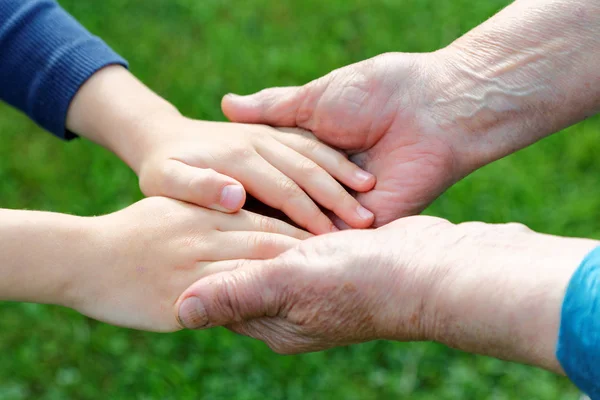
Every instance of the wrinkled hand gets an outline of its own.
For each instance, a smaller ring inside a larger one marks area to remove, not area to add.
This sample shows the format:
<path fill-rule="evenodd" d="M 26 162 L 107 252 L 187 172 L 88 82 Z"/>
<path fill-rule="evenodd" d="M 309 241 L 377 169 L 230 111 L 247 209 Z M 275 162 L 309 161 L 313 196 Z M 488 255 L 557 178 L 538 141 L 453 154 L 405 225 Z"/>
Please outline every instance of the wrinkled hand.
<path fill-rule="evenodd" d="M 222 326 L 266 342 L 274 351 L 287 354 L 313 351 L 377 339 L 406 341 L 431 340 L 467 351 L 535 365 L 557 372 L 561 371 L 555 356 L 556 342 L 564 293 L 572 274 L 586 254 L 598 245 L 598 241 L 558 237 L 536 233 L 520 224 L 488 224 L 472 222 L 455 225 L 441 219 L 424 216 L 414 216 L 401 219 L 377 230 L 361 231 L 351 230 L 311 238 L 269 261 L 227 261 L 211 263 L 204 268 L 202 278 L 187 289 L 176 303 L 182 325 L 191 329 Z"/>
<path fill-rule="evenodd" d="M 437 218 L 420 216 L 407 218 L 373 231 L 346 231 L 308 239 L 295 248 L 272 260 L 259 262 L 249 261 L 228 261 L 209 265 L 204 271 L 208 276 L 190 287 L 181 297 L 179 314 L 182 325 L 191 328 L 204 328 L 223 325 L 239 333 L 263 340 L 278 353 L 296 353 L 321 350 L 337 346 L 377 339 L 419 340 L 423 338 L 431 319 L 430 305 L 425 300 L 435 288 L 436 281 L 435 254 L 424 250 L 442 246 L 443 240 L 433 244 L 432 238 L 454 226 L 445 221 Z"/>
<path fill-rule="evenodd" d="M 353 154 L 352 160 L 378 177 L 374 191 L 357 194 L 358 201 L 376 214 L 375 226 L 381 226 L 399 217 L 419 213 L 447 188 L 468 173 L 473 166 L 462 165 L 456 157 L 455 140 L 437 122 L 441 118 L 434 104 L 438 94 L 443 88 L 437 87 L 438 75 L 444 74 L 438 54 L 411 54 L 396 53 L 382 55 L 335 71 L 302 87 L 271 88 L 249 96 L 226 95 L 222 103 L 223 111 L 231 121 L 266 124 L 276 126 L 297 126 L 311 131 L 324 142 Z"/>

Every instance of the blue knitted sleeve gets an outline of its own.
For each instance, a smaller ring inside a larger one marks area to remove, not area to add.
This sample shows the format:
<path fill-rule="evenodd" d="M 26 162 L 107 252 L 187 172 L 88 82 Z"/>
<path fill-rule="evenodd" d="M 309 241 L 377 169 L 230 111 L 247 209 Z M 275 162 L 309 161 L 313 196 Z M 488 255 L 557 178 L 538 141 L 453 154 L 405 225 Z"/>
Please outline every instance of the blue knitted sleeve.
<path fill-rule="evenodd" d="M 83 83 L 97 71 L 107 65 L 116 64 L 127 66 L 126 61 L 113 51 L 100 39 L 92 35 L 53 0 L 0 0 L 0 99 L 21 110 L 42 127 L 60 137 L 68 139 L 76 136 L 66 130 L 65 125 L 68 108 L 72 99 Z"/>

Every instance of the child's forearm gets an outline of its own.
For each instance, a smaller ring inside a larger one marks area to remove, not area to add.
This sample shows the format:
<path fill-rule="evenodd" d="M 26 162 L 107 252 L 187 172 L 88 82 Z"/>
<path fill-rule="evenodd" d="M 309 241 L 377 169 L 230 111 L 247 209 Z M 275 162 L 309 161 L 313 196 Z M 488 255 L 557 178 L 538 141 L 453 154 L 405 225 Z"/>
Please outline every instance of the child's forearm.
<path fill-rule="evenodd" d="M 68 129 L 101 145 L 115 153 L 131 167 L 139 175 L 143 156 L 147 153 L 151 138 L 153 142 L 160 140 L 156 134 L 156 129 L 143 129 L 150 125 L 154 119 L 166 115 L 179 115 L 178 110 L 167 101 L 152 91 L 136 78 L 127 70 L 120 66 L 109 66 L 94 74 L 80 89 L 71 103 L 67 116 L 67 125 Z"/>
<path fill-rule="evenodd" d="M 19 301 L 55 304 L 64 304 L 68 299 L 72 279 L 84 262 L 89 262 L 93 257 L 86 256 L 90 249 L 95 247 L 91 226 L 91 218 L 84 218 L 61 214 L 30 211 L 20 211 L 0 209 L 0 300 Z"/>

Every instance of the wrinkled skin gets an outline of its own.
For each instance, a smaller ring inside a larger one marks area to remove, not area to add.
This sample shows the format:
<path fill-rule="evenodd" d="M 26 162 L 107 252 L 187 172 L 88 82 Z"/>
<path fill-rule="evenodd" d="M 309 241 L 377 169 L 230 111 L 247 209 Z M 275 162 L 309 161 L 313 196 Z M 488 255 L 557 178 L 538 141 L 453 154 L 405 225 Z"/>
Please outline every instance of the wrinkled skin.
<path fill-rule="evenodd" d="M 351 153 L 353 161 L 377 177 L 375 189 L 367 193 L 356 194 L 358 201 L 376 214 L 374 226 L 381 226 L 400 217 L 419 213 L 452 184 L 470 172 L 457 160 L 453 137 L 440 124 L 445 117 L 435 104 L 439 89 L 435 86 L 439 75 L 445 73 L 436 53 L 426 54 L 393 53 L 384 55 L 339 69 L 302 87 L 279 88 L 267 89 L 250 96 L 227 95 L 222 102 L 223 112 L 232 121 L 280 126 L 297 126 L 311 131 L 323 142 Z M 338 218 L 336 224 L 345 226 Z"/>
<path fill-rule="evenodd" d="M 413 216 L 400 219 L 376 230 L 350 230 L 310 238 L 271 260 L 221 261 L 210 263 L 203 268 L 200 280 L 190 286 L 175 304 L 181 325 L 193 329 L 223 326 L 265 342 L 276 352 L 286 354 L 309 352 L 378 339 L 403 341 L 432 340 L 467 351 L 540 366 L 556 372 L 561 372 L 555 353 L 561 306 L 565 291 L 573 272 L 587 253 L 598 245 L 597 241 L 539 234 L 520 224 L 488 224 L 472 222 L 455 225 L 442 219 L 425 216 Z"/>
<path fill-rule="evenodd" d="M 192 328 L 206 328 L 224 324 L 233 331 L 262 340 L 279 353 L 288 354 L 322 350 L 333 347 L 383 338 L 409 340 L 423 340 L 430 324 L 433 312 L 425 301 L 433 289 L 442 270 L 437 268 L 437 258 L 424 248 L 443 246 L 447 243 L 454 225 L 437 218 L 421 216 L 405 218 L 380 229 L 368 231 L 346 231 L 308 239 L 275 259 L 261 262 L 247 261 L 227 261 L 215 263 L 205 269 L 206 278 L 202 279 L 184 293 L 182 300 L 194 295 L 202 300 L 208 317 L 202 317 L 185 305 L 180 310 L 181 325 Z M 434 243 L 431 239 L 436 237 L 445 238 Z"/>

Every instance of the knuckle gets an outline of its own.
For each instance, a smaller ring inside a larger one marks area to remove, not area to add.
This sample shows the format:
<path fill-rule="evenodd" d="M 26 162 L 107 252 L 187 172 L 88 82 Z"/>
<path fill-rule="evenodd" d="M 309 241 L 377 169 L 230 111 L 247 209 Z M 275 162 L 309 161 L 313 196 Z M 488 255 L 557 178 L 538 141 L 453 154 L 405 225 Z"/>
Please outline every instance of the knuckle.
<path fill-rule="evenodd" d="M 230 157 L 235 160 L 247 160 L 251 158 L 255 153 L 253 149 L 250 145 L 245 146 L 241 145 L 236 145 L 230 147 L 227 152 Z"/>
<path fill-rule="evenodd" d="M 238 306 L 239 304 L 236 286 L 232 280 L 221 276 L 219 284 L 220 290 L 217 291 L 213 304 L 216 313 L 224 320 L 231 322 L 238 322 L 241 320 Z"/>
<path fill-rule="evenodd" d="M 305 194 L 296 183 L 292 180 L 286 177 L 280 179 L 277 185 L 281 193 L 288 199 L 293 199 L 301 197 Z"/>
<path fill-rule="evenodd" d="M 205 200 L 203 195 L 207 187 L 213 187 L 216 183 L 216 178 L 214 174 L 207 173 L 206 171 L 202 171 L 202 172 L 194 175 L 187 181 L 185 190 L 189 198 L 195 201 L 201 200 L 199 201 Z"/>
<path fill-rule="evenodd" d="M 213 169 L 199 169 L 195 175 L 188 180 L 188 188 L 191 193 L 199 193 L 203 189 L 207 187 L 212 188 L 220 185 L 221 181 L 221 175 Z"/>
<path fill-rule="evenodd" d="M 266 239 L 265 235 L 255 234 L 257 235 L 249 235 L 246 239 L 246 246 L 251 249 L 256 248 L 263 247 L 268 239 Z"/>
<path fill-rule="evenodd" d="M 515 222 L 512 222 L 504 224 L 505 228 L 511 231 L 518 232 L 524 232 L 522 233 L 528 232 L 532 232 L 531 228 L 521 223 Z"/>
<path fill-rule="evenodd" d="M 154 194 L 167 194 L 171 192 L 173 187 L 173 182 L 177 179 L 178 169 L 173 162 L 163 162 L 161 165 L 151 177 L 147 175 L 147 178 L 140 182 L 146 190 L 149 190 L 155 192 Z"/>
<path fill-rule="evenodd" d="M 308 152 L 313 153 L 317 152 L 323 148 L 323 145 L 315 138 L 308 137 L 303 135 L 297 134 L 297 135 L 301 136 L 305 136 L 301 139 L 303 144 L 303 145 Z"/>
<path fill-rule="evenodd" d="M 299 162 L 298 167 L 299 172 L 304 176 L 310 178 L 321 175 L 324 172 L 321 167 L 311 160 L 306 158 Z"/>
<path fill-rule="evenodd" d="M 476 221 L 470 221 L 468 222 L 464 222 L 457 225 L 459 227 L 463 228 L 466 232 L 471 233 L 476 233 L 484 231 L 488 226 L 488 224 L 482 222 Z"/>
<path fill-rule="evenodd" d="M 264 232 L 272 232 L 276 230 L 276 225 L 275 220 L 269 218 L 261 215 L 255 215 L 255 225 L 257 226 L 259 231 Z M 258 241 L 259 239 L 257 235 L 253 238 Z"/>

